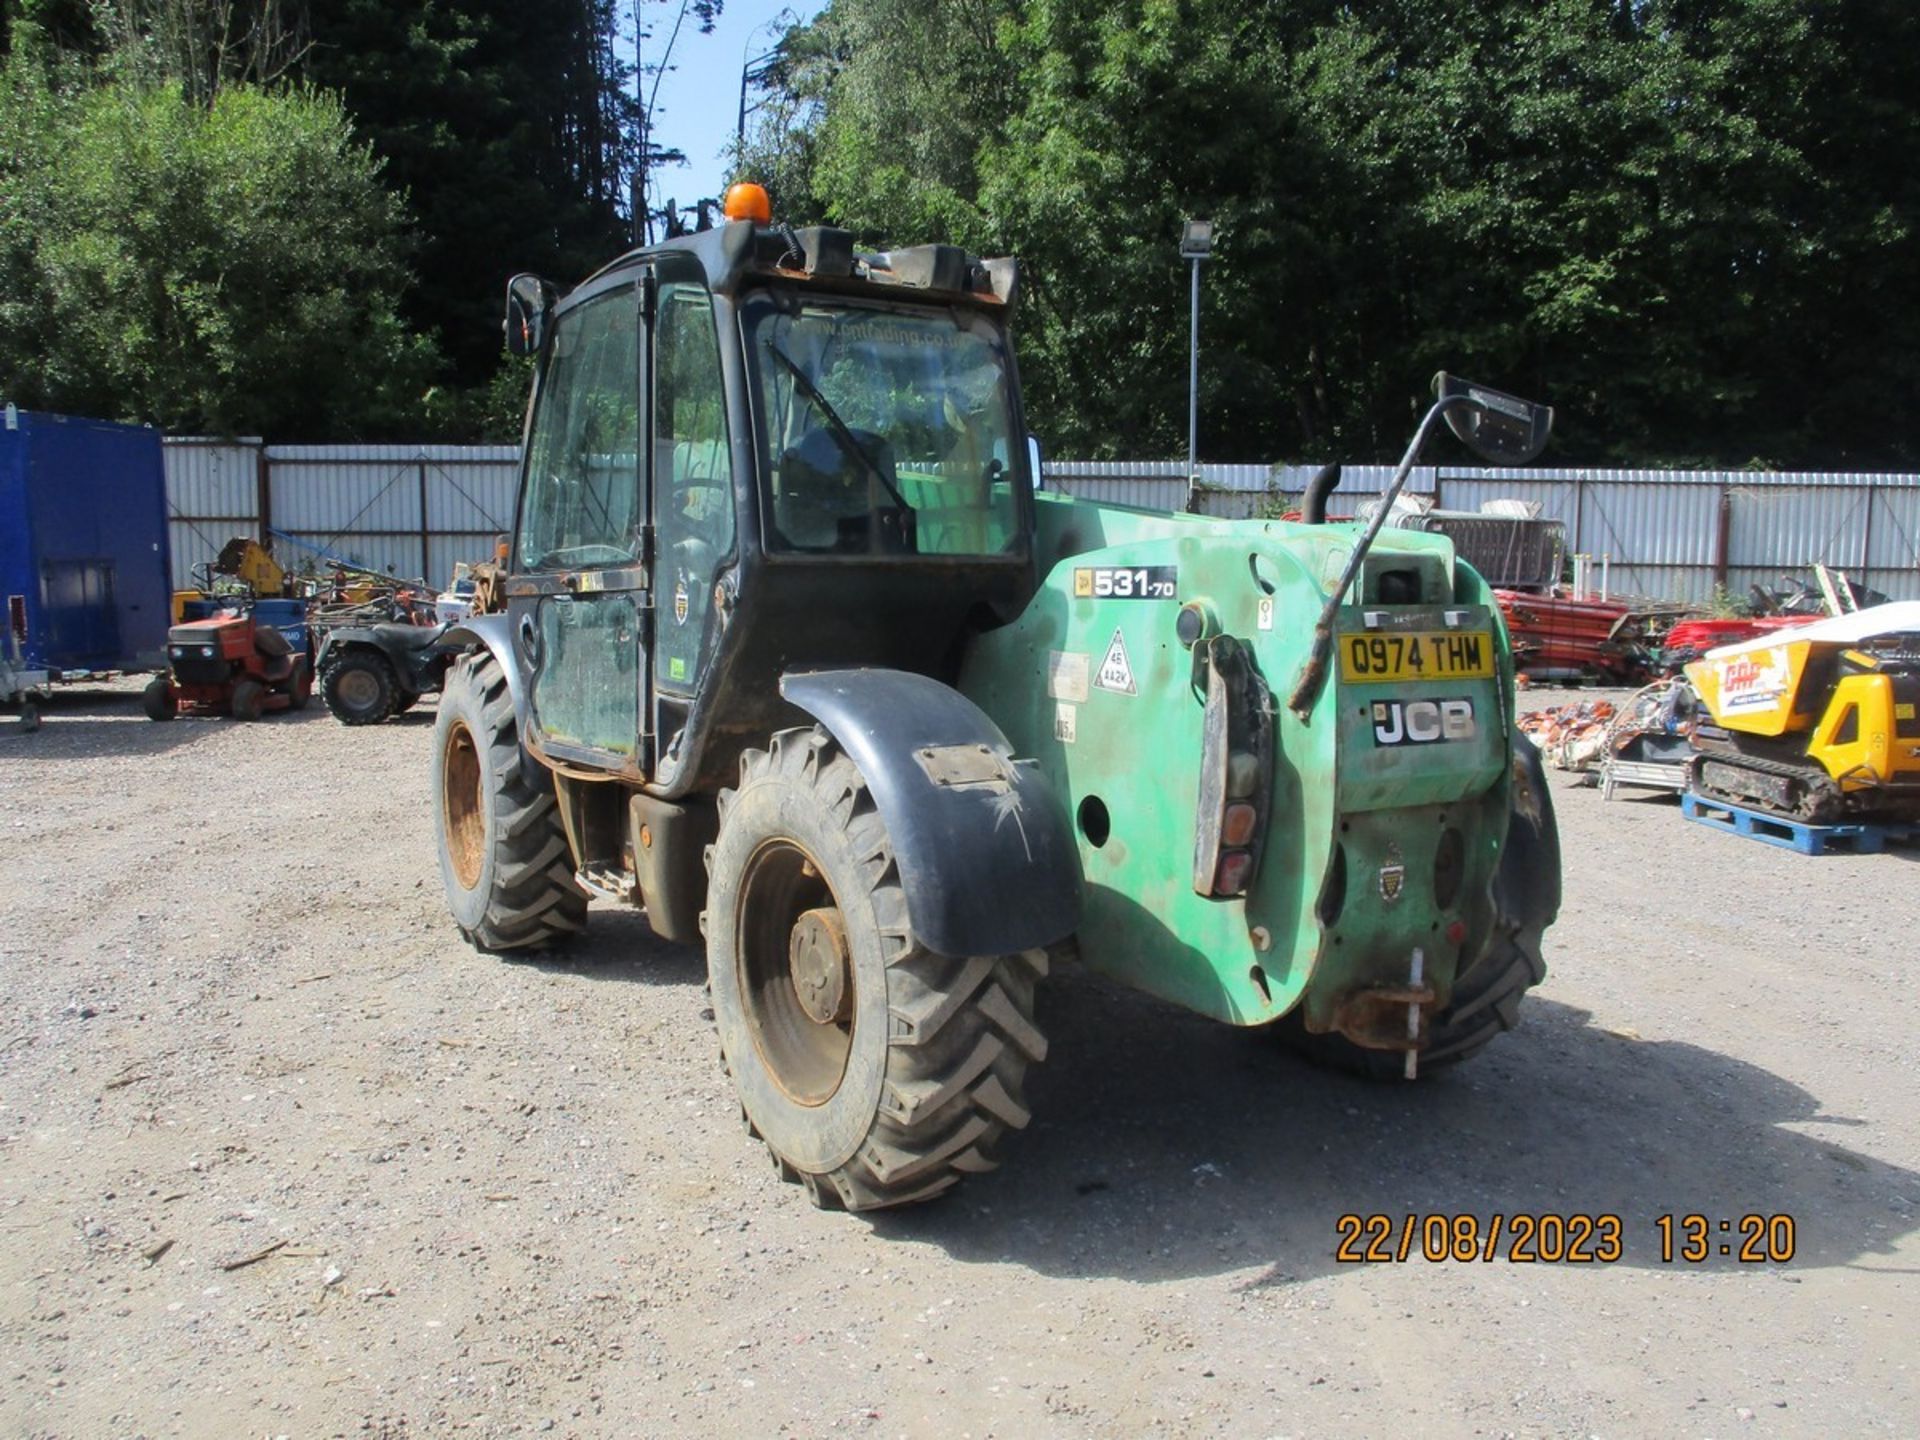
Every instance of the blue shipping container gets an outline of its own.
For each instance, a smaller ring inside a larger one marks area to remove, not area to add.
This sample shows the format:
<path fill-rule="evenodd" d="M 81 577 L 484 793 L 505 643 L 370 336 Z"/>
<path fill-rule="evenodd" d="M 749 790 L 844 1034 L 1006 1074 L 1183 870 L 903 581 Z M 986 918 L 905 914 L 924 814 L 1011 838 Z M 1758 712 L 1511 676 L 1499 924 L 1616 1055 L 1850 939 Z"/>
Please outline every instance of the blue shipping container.
<path fill-rule="evenodd" d="M 60 672 L 152 668 L 164 665 L 171 592 L 161 435 L 149 428 L 15 410 L 8 406 L 0 423 L 0 596 L 5 598 L 7 624 L 28 667 Z"/>

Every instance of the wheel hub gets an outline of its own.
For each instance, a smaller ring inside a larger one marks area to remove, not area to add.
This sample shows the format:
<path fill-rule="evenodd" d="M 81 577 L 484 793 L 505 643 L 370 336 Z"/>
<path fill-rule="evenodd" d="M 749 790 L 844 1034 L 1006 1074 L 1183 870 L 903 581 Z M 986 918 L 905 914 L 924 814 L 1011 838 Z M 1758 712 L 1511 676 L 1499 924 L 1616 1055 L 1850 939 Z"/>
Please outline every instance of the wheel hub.
<path fill-rule="evenodd" d="M 350 707 L 356 710 L 370 709 L 379 699 L 379 686 L 374 677 L 363 670 L 354 669 L 341 674 L 336 683 L 336 693 Z"/>
<path fill-rule="evenodd" d="M 849 960 L 843 923 L 837 908 L 825 907 L 806 911 L 795 921 L 789 940 L 789 958 L 795 993 L 806 1016 L 817 1024 L 840 1023 L 850 1018 L 848 974 Z"/>
<path fill-rule="evenodd" d="M 478 749 L 472 733 L 464 723 L 456 722 L 447 733 L 443 758 L 442 784 L 443 820 L 446 847 L 458 883 L 463 890 L 472 890 L 479 883 L 485 852 L 485 796 Z"/>

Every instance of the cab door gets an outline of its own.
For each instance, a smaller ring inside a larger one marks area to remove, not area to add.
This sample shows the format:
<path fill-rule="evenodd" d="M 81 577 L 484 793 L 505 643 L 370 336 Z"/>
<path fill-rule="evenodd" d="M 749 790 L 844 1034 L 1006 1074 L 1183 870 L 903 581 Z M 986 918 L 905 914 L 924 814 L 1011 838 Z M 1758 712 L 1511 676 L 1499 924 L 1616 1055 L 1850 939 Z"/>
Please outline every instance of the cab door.
<path fill-rule="evenodd" d="M 642 270 L 559 316 L 545 361 L 528 441 L 512 576 L 506 587 L 514 642 L 529 694 L 528 746 L 552 758 L 600 769 L 644 776 L 649 762 L 647 632 L 651 595 L 648 485 L 646 356 L 653 280 Z"/>

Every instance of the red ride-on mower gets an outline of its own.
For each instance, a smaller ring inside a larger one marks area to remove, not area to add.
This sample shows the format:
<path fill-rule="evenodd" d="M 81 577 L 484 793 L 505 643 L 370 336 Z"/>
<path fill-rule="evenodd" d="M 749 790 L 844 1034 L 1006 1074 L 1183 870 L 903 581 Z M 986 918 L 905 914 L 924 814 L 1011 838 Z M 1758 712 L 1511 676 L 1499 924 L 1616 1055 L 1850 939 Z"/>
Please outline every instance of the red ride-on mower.
<path fill-rule="evenodd" d="M 267 711 L 305 708 L 312 690 L 310 663 L 278 628 L 257 622 L 251 612 L 221 614 L 176 625 L 169 632 L 170 673 L 155 678 L 144 691 L 143 705 L 151 720 L 169 720 L 182 711 L 195 714 L 229 714 L 238 720 L 253 721 Z"/>

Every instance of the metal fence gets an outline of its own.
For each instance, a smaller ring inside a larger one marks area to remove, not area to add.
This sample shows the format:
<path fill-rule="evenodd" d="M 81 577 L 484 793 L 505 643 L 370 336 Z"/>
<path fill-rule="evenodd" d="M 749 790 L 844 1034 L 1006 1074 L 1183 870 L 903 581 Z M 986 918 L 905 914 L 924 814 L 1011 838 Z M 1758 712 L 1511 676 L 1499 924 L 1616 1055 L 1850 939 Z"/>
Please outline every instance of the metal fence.
<path fill-rule="evenodd" d="M 1741 597 L 1749 586 L 1821 561 L 1896 599 L 1920 599 L 1920 475 L 1420 467 L 1407 488 L 1446 509 L 1472 511 L 1495 499 L 1528 499 L 1566 526 L 1569 551 L 1604 559 L 1614 592 L 1705 603 L 1720 586 Z M 512 446 L 288 446 L 183 438 L 165 442 L 174 582 L 180 584 L 235 534 L 274 538 L 276 555 L 296 569 L 332 558 L 401 576 L 445 584 L 456 561 L 487 558 L 492 537 L 511 528 L 519 448 Z M 1088 498 L 1158 510 L 1192 509 L 1232 519 L 1279 514 L 1304 491 L 1315 466 L 1203 465 L 1192 495 L 1182 462 L 1047 461 L 1047 486 Z M 1383 489 L 1393 472 L 1389 466 L 1348 466 L 1332 502 L 1333 513 L 1348 513 Z"/>
<path fill-rule="evenodd" d="M 1701 472 L 1581 469 L 1484 469 L 1418 467 L 1406 489 L 1447 510 L 1475 511 L 1495 499 L 1526 499 L 1566 526 L 1568 550 L 1605 562 L 1614 592 L 1678 601 L 1707 602 L 1719 587 L 1743 597 L 1748 589 L 1820 561 L 1895 599 L 1920 599 L 1920 475 L 1830 472 Z M 1306 487 L 1317 466 L 1203 465 L 1190 499 L 1185 466 L 1178 462 L 1066 462 L 1047 463 L 1048 484 L 1068 493 L 1156 510 L 1188 508 L 1229 518 L 1282 514 Z M 1386 487 L 1392 466 L 1348 466 L 1331 503 L 1333 514 L 1348 513 Z"/>
<path fill-rule="evenodd" d="M 209 563 L 230 537 L 271 538 L 275 555 L 291 570 L 317 569 L 333 559 L 400 577 L 445 585 L 456 562 L 489 559 L 494 537 L 511 529 L 519 458 L 518 446 L 267 445 L 256 439 L 225 441 L 182 438 L 165 442 L 172 567 L 176 585 L 186 585 L 195 565 Z"/>

